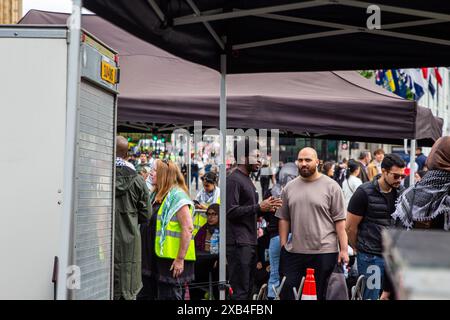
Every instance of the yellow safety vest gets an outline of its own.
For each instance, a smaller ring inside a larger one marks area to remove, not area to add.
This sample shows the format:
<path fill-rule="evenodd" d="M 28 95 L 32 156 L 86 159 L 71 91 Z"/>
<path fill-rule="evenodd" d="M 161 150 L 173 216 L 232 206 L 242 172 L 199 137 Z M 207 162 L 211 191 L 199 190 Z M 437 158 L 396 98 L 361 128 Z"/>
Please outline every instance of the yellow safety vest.
<path fill-rule="evenodd" d="M 201 227 L 205 225 L 207 223 L 207 219 L 206 212 L 204 212 L 200 210 L 196 210 L 194 214 L 193 221 L 194 226 L 194 230 L 193 235 L 195 236 Z"/>
<path fill-rule="evenodd" d="M 165 231 L 165 240 L 161 249 L 160 241 L 162 228 L 161 223 L 163 209 L 165 205 L 166 197 L 162 203 L 158 211 L 157 216 L 155 248 L 156 255 L 161 258 L 177 259 L 181 241 L 181 226 L 175 213 L 167 225 Z M 207 222 L 206 215 L 194 212 L 192 205 L 190 208 L 190 212 L 193 217 L 194 230 L 192 236 L 186 255 L 184 259 L 188 261 L 195 261 L 196 259 L 194 238 L 200 228 Z"/>

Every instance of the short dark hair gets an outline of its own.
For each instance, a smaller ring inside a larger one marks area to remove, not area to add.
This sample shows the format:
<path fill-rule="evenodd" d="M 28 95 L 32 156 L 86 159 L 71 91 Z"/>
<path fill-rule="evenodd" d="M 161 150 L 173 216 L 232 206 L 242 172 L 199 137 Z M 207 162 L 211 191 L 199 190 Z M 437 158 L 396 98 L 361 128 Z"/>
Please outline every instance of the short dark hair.
<path fill-rule="evenodd" d="M 419 150 L 420 150 L 421 153 L 422 151 L 422 147 L 416 147 L 416 151 Z"/>
<path fill-rule="evenodd" d="M 380 148 L 380 149 L 375 150 L 374 152 L 374 156 L 378 155 L 379 154 L 385 154 L 384 150 Z"/>
<path fill-rule="evenodd" d="M 369 155 L 370 155 L 370 152 L 366 151 L 363 151 L 360 153 L 359 160 L 361 160 L 365 158 Z"/>
<path fill-rule="evenodd" d="M 384 169 L 389 170 L 394 166 L 396 166 L 400 168 L 404 168 L 406 167 L 406 163 L 405 162 L 399 155 L 391 153 L 385 156 L 381 164 L 381 168 Z"/>
<path fill-rule="evenodd" d="M 217 184 L 218 180 L 218 176 L 213 172 L 208 172 L 203 175 L 201 179 L 205 184 L 205 182 L 208 183 Z"/>

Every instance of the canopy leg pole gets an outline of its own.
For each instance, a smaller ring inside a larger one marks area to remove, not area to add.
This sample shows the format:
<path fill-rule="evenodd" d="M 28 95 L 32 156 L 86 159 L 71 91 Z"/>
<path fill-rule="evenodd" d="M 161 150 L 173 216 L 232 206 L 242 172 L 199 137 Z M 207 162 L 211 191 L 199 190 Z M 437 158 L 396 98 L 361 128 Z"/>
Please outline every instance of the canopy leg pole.
<path fill-rule="evenodd" d="M 190 132 L 188 133 L 187 142 L 187 159 L 186 163 L 187 169 L 187 176 L 186 174 L 188 181 L 186 181 L 186 182 L 188 186 L 189 195 L 191 196 L 192 192 L 192 188 L 191 184 L 192 180 L 191 163 L 192 159 L 191 158 L 191 139 Z"/>
<path fill-rule="evenodd" d="M 219 175 L 220 195 L 221 199 L 220 212 L 220 227 L 219 250 L 219 280 L 221 284 L 225 284 L 226 278 L 226 141 L 227 119 L 226 89 L 226 54 L 221 54 L 221 82 L 220 105 L 220 130 L 221 148 L 220 155 L 221 159 Z M 220 296 L 220 300 L 225 300 L 225 287 L 221 285 Z"/>
<path fill-rule="evenodd" d="M 70 241 L 71 237 L 73 201 L 74 169 L 76 141 L 77 119 L 78 86 L 80 65 L 79 64 L 81 28 L 81 16 L 82 0 L 73 0 L 72 13 L 68 21 L 70 33 L 70 39 L 68 51 L 67 84 L 67 92 L 66 103 L 67 107 L 65 137 L 64 166 L 63 199 L 63 204 L 61 227 L 61 237 L 58 260 L 60 261 L 57 280 L 57 300 L 68 300 L 68 295 L 66 282 L 67 276 L 67 269 L 70 264 L 70 253 L 72 249 Z"/>
<path fill-rule="evenodd" d="M 414 139 L 411 140 L 410 159 L 410 186 L 413 186 L 415 182 L 415 158 L 416 140 Z"/>

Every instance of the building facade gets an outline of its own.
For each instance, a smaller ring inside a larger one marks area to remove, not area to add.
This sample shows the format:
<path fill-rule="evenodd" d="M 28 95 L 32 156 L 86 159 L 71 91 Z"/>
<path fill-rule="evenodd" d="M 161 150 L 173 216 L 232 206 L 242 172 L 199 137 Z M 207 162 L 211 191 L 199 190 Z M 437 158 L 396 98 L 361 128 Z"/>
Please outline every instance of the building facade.
<path fill-rule="evenodd" d="M 0 0 L 0 24 L 15 24 L 21 19 L 22 15 L 22 0 Z"/>

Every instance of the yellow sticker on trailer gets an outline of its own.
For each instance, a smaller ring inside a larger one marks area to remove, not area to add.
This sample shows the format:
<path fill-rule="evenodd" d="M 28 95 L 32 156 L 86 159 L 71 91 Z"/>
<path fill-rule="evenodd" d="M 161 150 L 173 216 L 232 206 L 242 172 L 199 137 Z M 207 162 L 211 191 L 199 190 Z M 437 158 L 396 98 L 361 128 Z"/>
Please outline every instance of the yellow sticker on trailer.
<path fill-rule="evenodd" d="M 116 78 L 117 68 L 110 64 L 105 61 L 102 61 L 101 64 L 101 78 L 106 81 L 112 84 L 115 84 L 116 82 Z"/>

